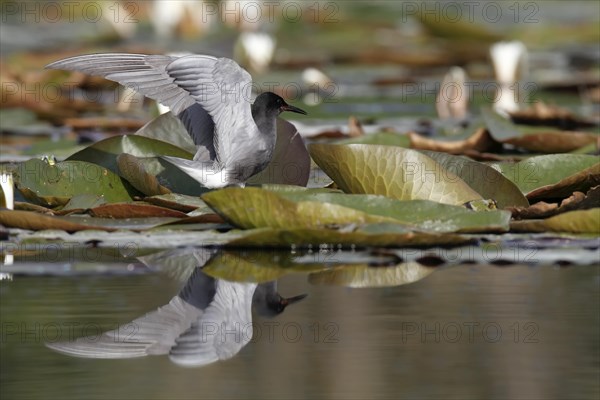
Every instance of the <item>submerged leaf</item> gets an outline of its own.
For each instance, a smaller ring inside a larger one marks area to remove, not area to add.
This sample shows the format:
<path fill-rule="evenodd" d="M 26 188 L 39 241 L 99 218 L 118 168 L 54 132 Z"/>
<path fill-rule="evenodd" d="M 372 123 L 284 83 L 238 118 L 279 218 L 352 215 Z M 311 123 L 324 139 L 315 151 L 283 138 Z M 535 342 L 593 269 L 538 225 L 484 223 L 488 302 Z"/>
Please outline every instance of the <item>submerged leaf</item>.
<path fill-rule="evenodd" d="M 453 173 L 445 169 L 429 157 L 417 151 L 398 147 L 371 145 L 346 145 L 312 144 L 309 149 L 314 160 L 335 182 L 342 189 L 347 193 L 362 194 L 378 194 L 402 200 L 430 200 L 442 203 L 459 205 L 482 197 Z"/>

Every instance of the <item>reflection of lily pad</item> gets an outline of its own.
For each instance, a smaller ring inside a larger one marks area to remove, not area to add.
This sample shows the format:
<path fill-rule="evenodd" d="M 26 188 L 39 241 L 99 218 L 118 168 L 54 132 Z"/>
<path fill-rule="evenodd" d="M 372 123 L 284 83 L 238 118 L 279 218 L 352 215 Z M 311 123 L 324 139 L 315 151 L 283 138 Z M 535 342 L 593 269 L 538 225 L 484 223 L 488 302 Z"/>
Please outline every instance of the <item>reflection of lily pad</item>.
<path fill-rule="evenodd" d="M 18 165 L 14 172 L 15 183 L 20 192 L 30 201 L 43 205 L 50 206 L 65 205 L 72 196 L 83 194 L 101 194 L 106 202 L 130 201 L 136 192 L 133 188 L 125 186 L 125 182 L 118 176 L 102 166 L 82 161 L 65 161 L 52 165 L 47 162 L 37 159 L 32 159 Z"/>
<path fill-rule="evenodd" d="M 294 263 L 290 253 L 257 252 L 237 251 L 227 250 L 219 253 L 210 260 L 203 269 L 204 272 L 211 276 L 231 281 L 261 283 L 276 280 L 287 274 L 294 273 L 305 273 L 323 270 L 325 267 L 321 264 L 302 264 Z"/>
<path fill-rule="evenodd" d="M 388 267 L 373 267 L 366 265 L 355 265 L 341 266 L 330 270 L 309 274 L 309 283 L 316 285 L 331 285 L 344 286 L 358 288 L 383 287 L 397 286 L 412 283 L 420 280 L 432 273 L 436 269 L 425 267 L 416 262 L 410 262 Z"/>
<path fill-rule="evenodd" d="M 402 200 L 430 200 L 442 203 L 459 205 L 482 197 L 461 179 L 453 173 L 446 170 L 431 158 L 417 151 L 391 146 L 363 145 L 344 145 L 312 144 L 309 149 L 314 160 L 335 182 L 341 189 L 348 193 L 361 194 L 378 194 Z"/>

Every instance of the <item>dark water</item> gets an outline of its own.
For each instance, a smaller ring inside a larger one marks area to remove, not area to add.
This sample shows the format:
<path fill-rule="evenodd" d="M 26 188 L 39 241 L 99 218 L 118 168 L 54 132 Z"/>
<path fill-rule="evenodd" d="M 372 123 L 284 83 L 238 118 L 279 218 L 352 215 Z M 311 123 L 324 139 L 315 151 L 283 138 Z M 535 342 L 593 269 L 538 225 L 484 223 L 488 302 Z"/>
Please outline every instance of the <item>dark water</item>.
<path fill-rule="evenodd" d="M 439 267 L 417 282 L 394 287 L 364 288 L 310 284 L 308 274 L 297 272 L 279 279 L 278 291 L 285 297 L 308 292 L 308 297 L 271 319 L 254 313 L 253 338 L 235 357 L 199 368 L 185 368 L 174 363 L 165 355 L 119 360 L 74 358 L 52 351 L 43 344 L 114 329 L 165 304 L 178 293 L 183 281 L 164 271 L 129 275 L 19 276 L 0 282 L 1 318 L 1 399 L 61 398 L 65 399 L 291 398 L 447 398 L 468 399 L 497 398 L 528 399 L 597 398 L 600 394 L 600 319 L 600 266 L 559 267 L 547 265 L 502 267 L 482 265 Z"/>

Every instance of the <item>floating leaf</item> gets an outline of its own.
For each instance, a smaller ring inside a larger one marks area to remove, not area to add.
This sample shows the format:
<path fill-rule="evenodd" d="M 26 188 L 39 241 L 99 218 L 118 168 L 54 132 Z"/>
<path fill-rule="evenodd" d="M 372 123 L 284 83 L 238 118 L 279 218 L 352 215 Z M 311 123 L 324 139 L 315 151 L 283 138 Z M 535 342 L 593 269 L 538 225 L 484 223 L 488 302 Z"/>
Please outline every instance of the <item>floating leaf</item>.
<path fill-rule="evenodd" d="M 497 163 L 492 166 L 517 185 L 522 192 L 527 195 L 528 199 L 554 198 L 570 196 L 575 191 L 586 191 L 590 188 L 600 184 L 600 163 L 597 156 L 569 154 L 558 154 L 533 157 L 516 163 Z"/>
<path fill-rule="evenodd" d="M 580 192 L 574 192 L 570 197 L 563 200 L 560 204 L 556 203 L 548 203 L 541 201 L 534 204 L 526 208 L 522 207 L 518 207 L 511 209 L 512 214 L 514 219 L 529 219 L 546 218 L 569 211 L 589 209 L 596 207 L 600 204 L 600 186 L 596 186 L 588 191 L 587 194 Z"/>
<path fill-rule="evenodd" d="M 203 200 L 226 220 L 243 229 L 248 229 L 268 227 L 275 228 L 284 228 L 288 227 L 299 228 L 331 225 L 358 224 L 386 221 L 386 217 L 371 216 L 357 210 L 333 204 L 307 201 L 295 202 L 283 198 L 271 192 L 257 188 L 237 188 L 233 187 L 207 193 L 202 196 Z"/>
<path fill-rule="evenodd" d="M 521 132 L 518 127 L 509 120 L 505 118 L 488 108 L 482 108 L 482 116 L 493 138 L 497 141 L 519 147 L 532 152 L 553 153 L 566 153 L 600 141 L 600 136 L 582 132 L 556 131 L 535 131 L 527 133 Z"/>
<path fill-rule="evenodd" d="M 511 230 L 522 232 L 544 232 L 548 231 L 557 232 L 583 233 L 590 234 L 600 234 L 600 207 L 587 210 L 577 210 L 564 213 L 542 220 L 532 220 L 514 221 L 511 225 Z"/>
<path fill-rule="evenodd" d="M 352 265 L 336 267 L 335 269 L 309 274 L 308 282 L 314 285 L 332 285 L 359 288 L 387 287 L 398 286 L 415 282 L 421 280 L 436 270 L 432 268 L 425 267 L 416 262 L 408 262 L 389 267 L 374 267 L 366 265 Z"/>
<path fill-rule="evenodd" d="M 518 187 L 509 179 L 490 166 L 464 157 L 430 151 L 424 151 L 422 152 L 434 160 L 446 170 L 452 172 L 458 176 L 474 190 L 486 199 L 494 199 L 497 203 L 499 208 L 504 208 L 510 206 L 520 206 L 527 207 L 529 203 Z"/>
<path fill-rule="evenodd" d="M 95 143 L 69 157 L 68 160 L 76 160 L 89 162 L 100 165 L 116 173 L 120 173 L 117 166 L 117 156 L 123 153 L 127 153 L 136 157 L 146 157 L 171 156 L 189 159 L 193 159 L 193 154 L 164 141 L 136 135 L 125 135 L 112 137 Z"/>
<path fill-rule="evenodd" d="M 480 152 L 489 151 L 494 148 L 500 147 L 497 142 L 493 139 L 485 128 L 480 128 L 472 135 L 466 139 L 460 140 L 437 140 L 421 136 L 413 131 L 408 134 L 410 141 L 410 148 L 421 150 L 427 150 L 439 152 L 443 152 L 453 154 L 464 154 L 467 150 L 472 150 Z"/>
<path fill-rule="evenodd" d="M 374 195 L 352 195 L 335 193 L 307 192 L 279 192 L 280 196 L 295 201 L 313 201 L 336 204 L 341 206 L 358 210 L 371 215 L 393 218 L 400 223 L 429 231 L 444 232 L 469 232 L 508 231 L 511 214 L 507 211 L 475 211 L 459 206 L 455 206 L 424 200 L 402 201 Z"/>
<path fill-rule="evenodd" d="M 335 182 L 341 189 L 348 193 L 361 194 L 378 194 L 402 200 L 414 200 L 419 199 L 436 201 L 442 203 L 459 205 L 482 197 L 453 173 L 446 170 L 431 158 L 417 151 L 389 146 L 365 145 L 346 145 L 312 144 L 309 149 L 311 155 L 315 161 Z"/>
<path fill-rule="evenodd" d="M 183 218 L 188 218 L 187 214 L 174 210 L 153 205 L 133 203 L 111 203 L 92 208 L 89 213 L 94 217 L 122 219 L 125 218 L 137 218 L 160 217 Z"/>
<path fill-rule="evenodd" d="M 145 125 L 136 132 L 135 135 L 146 137 L 162 141 L 167 141 L 171 144 L 192 154 L 196 153 L 197 148 L 188 132 L 187 131 L 182 121 L 170 112 L 162 114 Z"/>
<path fill-rule="evenodd" d="M 116 229 L 97 226 L 93 226 L 64 219 L 66 217 L 58 217 L 41 214 L 36 212 L 26 211 L 0 210 L 0 224 L 4 225 L 8 227 L 32 230 L 39 230 L 52 229 L 63 230 L 68 232 L 72 232 L 91 229 L 98 230 L 112 231 Z"/>
<path fill-rule="evenodd" d="M 310 175 L 311 160 L 303 140 L 294 125 L 282 119 L 277 118 L 277 140 L 272 159 L 266 168 L 258 174 L 252 177 L 248 181 L 249 184 L 262 184 L 267 183 L 306 186 Z"/>
<path fill-rule="evenodd" d="M 330 229 L 318 228 L 276 229 L 267 228 L 250 230 L 245 232 L 239 237 L 231 240 L 224 245 L 227 247 L 255 247 L 272 248 L 296 246 L 303 247 L 315 245 L 317 246 L 327 244 L 334 245 L 355 246 L 406 247 L 435 246 L 453 246 L 473 242 L 473 239 L 460 235 L 448 233 L 441 234 L 420 232 L 400 231 L 400 226 L 395 223 L 393 232 L 386 232 L 390 225 L 370 227 L 377 232 L 368 232 L 369 225 L 360 230 L 348 232 Z"/>
<path fill-rule="evenodd" d="M 64 205 L 74 196 L 80 194 L 101 194 L 107 202 L 115 202 L 130 201 L 135 191 L 132 187 L 127 188 L 121 178 L 105 168 L 95 164 L 79 161 L 64 161 L 53 165 L 38 159 L 32 159 L 18 165 L 14 171 L 15 184 L 21 193 L 30 201 L 46 206 L 53 207 L 59 205 Z"/>
<path fill-rule="evenodd" d="M 187 213 L 195 210 L 199 208 L 205 208 L 210 210 L 204 201 L 202 201 L 200 197 L 190 196 L 174 193 L 171 193 L 163 195 L 157 195 L 144 198 L 146 202 L 160 206 L 180 211 Z"/>
<path fill-rule="evenodd" d="M 120 176 L 127 180 L 131 185 L 144 194 L 148 196 L 172 193 L 171 191 L 160 184 L 155 175 L 147 173 L 142 162 L 141 163 L 137 157 L 126 153 L 124 153 L 117 156 L 117 164 Z"/>
<path fill-rule="evenodd" d="M 169 162 L 160 158 L 154 157 L 142 158 L 136 157 L 131 173 L 132 177 L 136 177 L 136 171 L 143 174 L 135 178 L 140 181 L 144 180 L 148 176 L 154 176 L 159 186 L 157 190 L 169 190 L 173 192 L 192 196 L 199 195 L 210 190 L 206 188 L 187 174 Z M 126 158 L 132 161 L 134 156 L 130 156 Z"/>

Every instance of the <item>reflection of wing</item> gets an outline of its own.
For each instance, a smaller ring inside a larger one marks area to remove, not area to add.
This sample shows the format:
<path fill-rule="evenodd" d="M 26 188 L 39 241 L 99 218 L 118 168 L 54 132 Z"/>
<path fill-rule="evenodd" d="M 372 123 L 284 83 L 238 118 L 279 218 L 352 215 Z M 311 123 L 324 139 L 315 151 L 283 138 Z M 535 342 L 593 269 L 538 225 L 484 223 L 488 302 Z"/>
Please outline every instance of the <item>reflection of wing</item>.
<path fill-rule="evenodd" d="M 201 318 L 197 319 L 188 331 L 176 340 L 176 345 L 171 349 L 170 356 L 171 360 L 178 364 L 188 366 L 199 366 L 209 364 L 218 360 L 226 360 L 237 354 L 250 340 L 252 336 L 252 322 L 251 309 L 252 299 L 256 284 L 242 283 L 235 283 L 221 280 L 218 281 L 214 299 Z"/>
<path fill-rule="evenodd" d="M 74 341 L 66 342 L 47 343 L 48 347 L 59 352 L 72 356 L 88 358 L 127 358 L 140 357 L 153 354 L 166 354 L 175 343 L 176 338 L 183 332 L 188 329 L 197 318 L 202 315 L 202 311 L 187 303 L 177 296 L 172 299 L 168 304 L 160 308 L 114 330 L 106 332 L 99 336 L 90 336 L 79 338 Z"/>
<path fill-rule="evenodd" d="M 114 330 L 106 332 L 99 336 L 82 337 L 70 342 L 46 343 L 49 348 L 71 356 L 90 358 L 130 358 L 151 355 L 169 354 L 174 363 L 189 366 L 198 366 L 233 357 L 251 339 L 252 331 L 251 302 L 257 284 L 227 282 L 215 279 L 203 273 L 201 268 L 196 268 L 182 291 L 166 305 Z"/>

